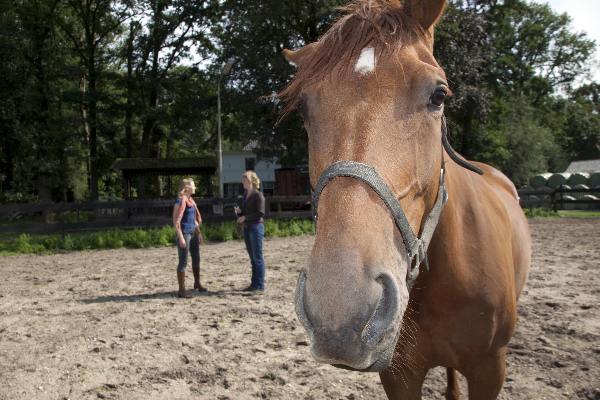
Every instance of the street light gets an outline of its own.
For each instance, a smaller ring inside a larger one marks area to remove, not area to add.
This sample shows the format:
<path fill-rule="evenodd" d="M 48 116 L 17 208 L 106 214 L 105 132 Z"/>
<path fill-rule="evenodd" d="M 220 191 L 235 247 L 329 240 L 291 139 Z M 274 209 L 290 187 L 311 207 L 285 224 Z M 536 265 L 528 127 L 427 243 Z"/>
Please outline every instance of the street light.
<path fill-rule="evenodd" d="M 223 177 L 222 168 L 223 164 L 222 157 L 222 147 L 221 124 L 221 100 L 220 96 L 221 82 L 222 78 L 228 74 L 231 70 L 236 60 L 233 57 L 228 59 L 226 63 L 222 67 L 219 76 L 218 80 L 217 95 L 218 132 L 218 172 L 219 198 L 223 198 L 224 195 L 223 190 Z M 221 208 L 221 215 L 223 210 Z"/>

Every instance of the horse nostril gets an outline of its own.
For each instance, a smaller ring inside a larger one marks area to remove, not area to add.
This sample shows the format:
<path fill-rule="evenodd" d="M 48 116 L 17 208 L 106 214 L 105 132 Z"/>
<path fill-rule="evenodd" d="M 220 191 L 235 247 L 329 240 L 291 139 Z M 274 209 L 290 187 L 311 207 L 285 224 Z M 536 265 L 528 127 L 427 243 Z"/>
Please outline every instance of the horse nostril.
<path fill-rule="evenodd" d="M 369 346 L 374 346 L 382 339 L 387 329 L 393 321 L 397 313 L 398 307 L 398 290 L 390 276 L 386 274 L 381 274 L 376 280 L 382 287 L 382 294 L 380 299 L 373 314 L 367 323 L 361 335 L 362 341 Z"/>
<path fill-rule="evenodd" d="M 311 335 L 313 331 L 313 326 L 308 317 L 306 313 L 304 301 L 305 290 L 306 280 L 306 275 L 304 271 L 301 271 L 298 279 L 295 298 L 295 308 L 297 316 L 299 320 L 307 332 Z"/>

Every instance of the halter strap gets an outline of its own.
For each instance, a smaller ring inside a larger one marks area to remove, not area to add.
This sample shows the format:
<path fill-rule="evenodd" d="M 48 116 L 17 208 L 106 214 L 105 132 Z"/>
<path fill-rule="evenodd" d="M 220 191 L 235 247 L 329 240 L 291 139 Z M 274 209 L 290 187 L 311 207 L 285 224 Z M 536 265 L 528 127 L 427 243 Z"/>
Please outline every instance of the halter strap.
<path fill-rule="evenodd" d="M 338 161 L 332 164 L 323 171 L 312 194 L 312 202 L 313 218 L 316 225 L 318 217 L 317 211 L 319 198 L 326 185 L 338 176 L 355 178 L 367 184 L 382 200 L 391 213 L 403 239 L 405 249 L 409 262 L 406 281 L 409 292 L 418 277 L 421 262 L 428 270 L 427 250 L 440 218 L 444 206 L 448 199 L 448 193 L 445 184 L 445 168 L 444 153 L 442 149 L 442 159 L 437 196 L 435 203 L 427 215 L 419 237 L 414 233 L 398 200 L 384 180 L 372 166 L 354 161 L 346 160 Z M 447 129 L 445 116 L 442 116 L 442 139 L 443 147 L 451 158 L 461 166 L 482 175 L 483 171 L 459 157 L 449 143 L 447 137 Z"/>
<path fill-rule="evenodd" d="M 420 237 L 416 236 L 407 219 L 399 202 L 382 178 L 372 166 L 352 161 L 344 160 L 330 165 L 321 175 L 312 196 L 315 222 L 317 221 L 318 200 L 322 191 L 329 182 L 338 176 L 355 178 L 364 182 L 375 191 L 389 209 L 402 236 L 409 263 L 409 270 L 407 276 L 407 284 L 410 290 L 418 275 L 420 265 L 426 258 L 427 249 L 445 203 L 448 197 L 444 180 L 445 171 L 442 165 L 436 202 L 427 217 Z"/>

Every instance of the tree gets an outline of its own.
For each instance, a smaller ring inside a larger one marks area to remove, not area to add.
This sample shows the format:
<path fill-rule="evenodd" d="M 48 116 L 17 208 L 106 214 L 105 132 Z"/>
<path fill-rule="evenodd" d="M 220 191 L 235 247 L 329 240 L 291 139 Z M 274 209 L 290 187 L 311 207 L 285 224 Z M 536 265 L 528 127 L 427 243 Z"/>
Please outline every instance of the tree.
<path fill-rule="evenodd" d="M 534 100 L 561 90 L 568 90 L 577 77 L 589 71 L 589 60 L 596 44 L 584 34 L 572 32 L 570 24 L 571 20 L 567 14 L 555 14 L 547 4 L 530 3 L 523 0 L 513 0 L 500 3 L 490 9 L 488 16 L 492 29 L 489 34 L 496 53 L 495 61 L 489 77 L 489 84 L 498 90 L 509 88 L 513 91 L 519 91 L 532 96 Z"/>
<path fill-rule="evenodd" d="M 89 149 L 89 163 L 90 197 L 93 201 L 98 199 L 99 164 L 98 149 L 98 100 L 100 96 L 98 92 L 98 82 L 104 69 L 109 61 L 109 45 L 118 33 L 122 23 L 130 17 L 130 5 L 126 2 L 116 3 L 112 0 L 65 0 L 65 18 L 63 19 L 62 30 L 70 40 L 74 51 L 84 69 L 80 80 L 81 100 L 81 112 L 82 122 Z"/>
<path fill-rule="evenodd" d="M 223 27 L 215 32 L 223 50 L 222 61 L 233 55 L 238 60 L 232 72 L 229 88 L 229 101 L 224 102 L 226 113 L 230 113 L 235 121 L 235 127 L 240 134 L 234 137 L 232 132 L 225 131 L 227 136 L 246 144 L 254 140 L 258 142 L 259 153 L 263 156 L 278 156 L 281 163 L 293 165 L 299 162 L 306 162 L 307 154 L 306 136 L 299 120 L 293 115 L 276 126 L 280 110 L 279 105 L 273 102 L 275 93 L 283 88 L 293 75 L 294 70 L 281 55 L 283 48 L 297 48 L 317 40 L 335 17 L 335 7 L 346 2 L 338 0 L 295 0 L 283 2 L 272 0 L 263 1 L 255 0 L 226 0 L 223 4 L 224 13 Z"/>
<path fill-rule="evenodd" d="M 450 4 L 440 22 L 436 28 L 434 40 L 434 54 L 439 63 L 444 69 L 453 94 L 452 98 L 447 102 L 447 113 L 452 141 L 455 148 L 467 158 L 475 157 L 482 150 L 483 144 L 482 130 L 489 112 L 492 93 L 486 84 L 487 76 L 487 71 L 494 58 L 494 50 L 490 42 L 489 32 L 491 28 L 486 18 L 489 8 L 475 2 L 461 2 L 455 1 Z"/>
<path fill-rule="evenodd" d="M 141 2 L 141 6 L 150 21 L 138 39 L 140 54 L 136 70 L 141 89 L 143 113 L 143 125 L 142 148 L 143 154 L 148 157 L 159 157 L 159 142 L 165 138 L 164 130 L 160 126 L 163 113 L 160 107 L 159 100 L 163 83 L 172 67 L 182 60 L 191 55 L 192 47 L 197 51 L 197 56 L 203 59 L 207 57 L 208 53 L 212 46 L 207 34 L 207 26 L 212 22 L 216 12 L 217 2 L 213 0 L 205 1 L 177 0 L 147 0 Z"/>

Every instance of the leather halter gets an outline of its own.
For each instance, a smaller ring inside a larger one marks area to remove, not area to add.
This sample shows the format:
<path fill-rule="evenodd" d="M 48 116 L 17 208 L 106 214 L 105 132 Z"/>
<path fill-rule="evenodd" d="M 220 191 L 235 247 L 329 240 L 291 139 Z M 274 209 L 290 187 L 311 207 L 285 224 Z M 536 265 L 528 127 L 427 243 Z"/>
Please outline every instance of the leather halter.
<path fill-rule="evenodd" d="M 313 217 L 316 225 L 317 220 L 318 200 L 325 186 L 336 177 L 351 177 L 363 181 L 380 197 L 391 213 L 403 239 L 405 249 L 409 262 L 406 281 L 409 292 L 418 277 L 420 264 L 424 262 L 428 270 L 427 250 L 444 206 L 448 199 L 448 195 L 445 184 L 445 162 L 442 150 L 442 160 L 437 197 L 435 203 L 427 216 L 419 237 L 414 233 L 398 200 L 389 187 L 375 169 L 369 165 L 348 160 L 337 161 L 324 170 L 318 179 L 317 184 L 312 193 L 312 201 Z M 465 168 L 482 175 L 483 171 L 465 160 L 459 157 L 448 141 L 447 136 L 446 116 L 442 116 L 442 143 L 444 148 L 453 161 Z"/>

